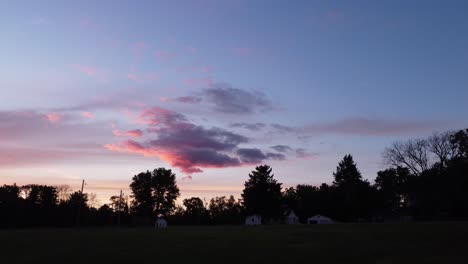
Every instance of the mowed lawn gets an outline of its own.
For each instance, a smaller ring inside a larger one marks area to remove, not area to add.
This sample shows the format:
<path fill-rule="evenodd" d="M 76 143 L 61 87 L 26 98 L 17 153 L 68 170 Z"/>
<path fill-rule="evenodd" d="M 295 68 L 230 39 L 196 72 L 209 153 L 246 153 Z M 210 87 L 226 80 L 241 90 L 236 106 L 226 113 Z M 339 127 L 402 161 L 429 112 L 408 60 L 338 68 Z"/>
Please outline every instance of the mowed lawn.
<path fill-rule="evenodd" d="M 259 264 L 282 263 L 404 263 L 468 263 L 468 223 L 423 223 L 417 224 L 353 224 L 245 227 L 246 226 L 169 227 L 163 230 L 157 230 L 150 228 L 129 228 L 113 229 L 107 228 L 12 230 L 0 230 L 0 263 L 174 263 L 255 263 Z"/>

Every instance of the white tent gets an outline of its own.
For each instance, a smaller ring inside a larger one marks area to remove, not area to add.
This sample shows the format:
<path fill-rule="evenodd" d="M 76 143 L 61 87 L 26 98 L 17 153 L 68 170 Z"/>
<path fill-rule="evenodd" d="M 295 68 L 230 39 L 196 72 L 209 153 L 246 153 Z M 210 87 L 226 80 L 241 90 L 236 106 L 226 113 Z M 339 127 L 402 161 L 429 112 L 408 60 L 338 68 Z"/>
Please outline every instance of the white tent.
<path fill-rule="evenodd" d="M 291 210 L 287 215 L 286 213 L 285 219 L 285 223 L 288 224 L 298 224 L 299 222 L 299 220 L 297 216 L 294 211 L 295 210 Z"/>
<path fill-rule="evenodd" d="M 155 226 L 155 228 L 159 229 L 164 228 L 168 227 L 167 226 L 167 222 L 166 220 L 162 218 L 158 218 L 156 221 Z"/>
<path fill-rule="evenodd" d="M 325 216 L 321 215 L 315 215 L 315 216 L 308 218 L 307 221 L 308 224 L 333 224 L 334 222 L 333 220 Z"/>
<path fill-rule="evenodd" d="M 261 216 L 257 214 L 253 214 L 255 215 L 250 215 L 246 217 L 245 221 L 245 225 L 261 225 Z"/>

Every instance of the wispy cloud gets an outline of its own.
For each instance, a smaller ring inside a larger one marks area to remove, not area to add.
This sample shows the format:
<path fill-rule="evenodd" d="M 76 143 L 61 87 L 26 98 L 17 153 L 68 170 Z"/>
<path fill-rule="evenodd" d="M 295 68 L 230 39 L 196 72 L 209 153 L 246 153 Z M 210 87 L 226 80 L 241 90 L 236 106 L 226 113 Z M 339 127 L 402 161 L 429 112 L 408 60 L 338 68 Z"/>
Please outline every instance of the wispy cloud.
<path fill-rule="evenodd" d="M 99 123 L 87 124 L 80 122 L 80 118 L 74 119 L 72 114 L 63 115 L 60 113 L 45 113 L 30 110 L 28 111 L 0 111 L 0 166 L 4 167 L 18 165 L 44 164 L 78 160 L 82 158 L 92 157 L 100 155 L 104 156 L 105 152 L 97 142 L 108 139 L 108 129 Z"/>
<path fill-rule="evenodd" d="M 48 24 L 49 20 L 47 18 L 43 17 L 35 17 L 31 19 L 31 23 L 34 25 L 43 25 Z"/>
<path fill-rule="evenodd" d="M 283 154 L 273 153 L 265 153 L 260 150 L 261 149 L 255 148 L 238 148 L 236 152 L 239 156 L 241 161 L 246 164 L 258 164 L 267 159 L 280 160 L 285 160 L 286 158 Z"/>
<path fill-rule="evenodd" d="M 258 91 L 251 91 L 234 88 L 227 84 L 212 84 L 209 88 L 204 89 L 201 94 L 206 100 L 214 105 L 214 109 L 220 112 L 235 114 L 249 114 L 267 111 L 273 109 L 272 103 L 266 96 L 266 95 Z"/>
<path fill-rule="evenodd" d="M 87 111 L 83 111 L 85 112 L 82 112 L 82 115 L 86 118 L 91 119 L 95 118 L 94 117 L 93 113 Z"/>
<path fill-rule="evenodd" d="M 270 147 L 276 151 L 281 152 L 287 152 L 292 150 L 293 149 L 289 146 L 285 145 L 277 145 Z"/>
<path fill-rule="evenodd" d="M 134 74 L 128 74 L 125 76 L 129 79 L 137 82 L 141 80 L 141 79 L 138 75 Z"/>
<path fill-rule="evenodd" d="M 201 97 L 193 96 L 181 96 L 183 97 L 178 97 L 174 99 L 173 100 L 173 101 L 183 103 L 194 104 L 199 103 L 203 100 L 202 99 Z"/>
<path fill-rule="evenodd" d="M 208 86 L 213 84 L 213 80 L 211 78 L 207 77 L 205 78 L 190 78 L 185 80 L 184 83 L 188 85 L 199 86 Z"/>
<path fill-rule="evenodd" d="M 302 148 L 298 148 L 294 151 L 296 152 L 296 156 L 297 158 L 308 159 L 315 158 L 319 155 L 318 154 L 314 154 L 310 153 L 306 150 Z"/>
<path fill-rule="evenodd" d="M 166 59 L 171 59 L 175 57 L 175 54 L 172 52 L 165 50 L 157 50 L 153 52 L 153 54 L 156 58 L 163 59 L 168 60 Z"/>
<path fill-rule="evenodd" d="M 263 123 L 258 122 L 256 123 L 246 123 L 240 122 L 242 123 L 234 123 L 230 124 L 230 127 L 237 128 L 243 128 L 252 131 L 259 131 L 265 128 L 267 125 Z"/>
<path fill-rule="evenodd" d="M 136 129 L 134 130 L 123 131 L 119 130 L 113 130 L 113 134 L 118 137 L 131 137 L 138 138 L 143 136 L 143 132 L 139 129 Z"/>
<path fill-rule="evenodd" d="M 72 66 L 77 70 L 88 75 L 89 76 L 95 76 L 97 73 L 97 69 L 95 67 L 87 65 L 73 64 Z"/>
<path fill-rule="evenodd" d="M 426 131 L 430 131 L 442 127 L 447 122 L 437 121 L 405 120 L 391 119 L 375 119 L 360 117 L 348 118 L 335 121 L 315 123 L 296 127 L 277 124 L 271 124 L 271 127 L 278 132 L 285 133 L 296 133 L 302 135 L 306 135 L 310 136 L 328 134 L 337 134 L 365 136 L 377 136 L 400 135 L 407 135 Z"/>
<path fill-rule="evenodd" d="M 52 123 L 56 123 L 62 121 L 64 117 L 64 114 L 60 113 L 53 112 L 55 113 L 49 113 L 45 115 L 48 121 Z"/>
<path fill-rule="evenodd" d="M 211 68 L 211 67 L 206 66 L 202 66 L 201 68 L 201 72 L 204 73 L 210 73 L 212 69 Z"/>
<path fill-rule="evenodd" d="M 131 43 L 130 49 L 131 53 L 136 57 L 138 58 L 142 58 L 144 55 L 149 46 L 146 42 L 140 41 L 141 42 L 136 42 L 132 44 Z"/>
<path fill-rule="evenodd" d="M 194 53 L 198 51 L 198 49 L 192 46 L 188 46 L 187 49 L 189 52 Z"/>
<path fill-rule="evenodd" d="M 248 55 L 253 53 L 254 49 L 247 47 L 236 47 L 232 49 L 232 51 L 234 54 L 241 55 Z"/>
<path fill-rule="evenodd" d="M 79 72 L 83 73 L 91 77 L 95 77 L 103 81 L 107 81 L 108 79 L 108 70 L 95 67 L 95 66 L 86 65 L 76 64 L 71 64 L 72 68 Z"/>

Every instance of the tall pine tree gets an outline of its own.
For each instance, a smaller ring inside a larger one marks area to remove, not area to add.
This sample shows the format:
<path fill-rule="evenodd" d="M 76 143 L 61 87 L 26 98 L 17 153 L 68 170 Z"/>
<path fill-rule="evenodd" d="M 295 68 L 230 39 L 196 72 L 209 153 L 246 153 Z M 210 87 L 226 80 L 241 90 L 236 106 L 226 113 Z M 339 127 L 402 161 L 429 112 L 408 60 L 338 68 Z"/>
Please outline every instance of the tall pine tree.
<path fill-rule="evenodd" d="M 355 163 L 352 156 L 349 154 L 344 157 L 342 161 L 340 161 L 338 166 L 337 167 L 336 172 L 333 173 L 334 177 L 334 182 L 332 183 L 336 186 L 339 186 L 351 184 L 356 184 L 362 181 L 362 176 Z"/>
<path fill-rule="evenodd" d="M 272 168 L 267 165 L 256 166 L 256 169 L 249 174 L 249 178 L 245 183 L 245 187 L 242 195 L 245 208 L 248 214 L 260 214 L 264 220 L 271 219 L 278 219 L 281 215 L 281 196 L 282 198 L 281 188 L 282 184 L 277 182 L 272 173 Z"/>

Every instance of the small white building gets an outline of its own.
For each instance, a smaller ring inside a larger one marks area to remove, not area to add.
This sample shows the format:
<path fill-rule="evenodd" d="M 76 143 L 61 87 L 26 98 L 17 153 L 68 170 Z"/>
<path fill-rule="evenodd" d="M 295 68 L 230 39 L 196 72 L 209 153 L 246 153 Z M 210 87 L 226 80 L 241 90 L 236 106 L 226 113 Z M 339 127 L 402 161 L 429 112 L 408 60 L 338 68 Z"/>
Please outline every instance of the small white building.
<path fill-rule="evenodd" d="M 335 223 L 332 219 L 322 215 L 315 215 L 315 216 L 308 218 L 307 221 L 308 224 L 331 224 Z"/>
<path fill-rule="evenodd" d="M 261 225 L 261 216 L 257 214 L 253 214 L 255 215 L 250 215 L 246 217 L 245 221 L 245 225 Z"/>
<path fill-rule="evenodd" d="M 294 210 L 290 210 L 285 216 L 285 223 L 289 225 L 297 224 L 299 223 L 299 219 L 295 213 Z"/>
<path fill-rule="evenodd" d="M 158 218 L 155 223 L 155 228 L 159 229 L 164 228 L 168 227 L 167 226 L 167 222 L 166 220 L 162 218 Z"/>

